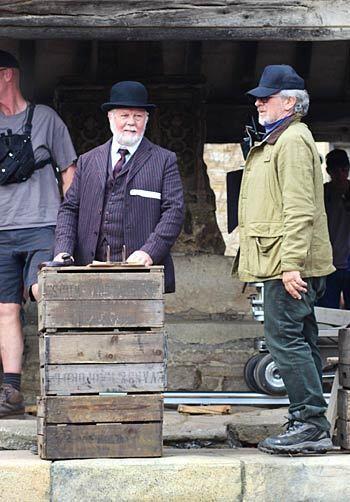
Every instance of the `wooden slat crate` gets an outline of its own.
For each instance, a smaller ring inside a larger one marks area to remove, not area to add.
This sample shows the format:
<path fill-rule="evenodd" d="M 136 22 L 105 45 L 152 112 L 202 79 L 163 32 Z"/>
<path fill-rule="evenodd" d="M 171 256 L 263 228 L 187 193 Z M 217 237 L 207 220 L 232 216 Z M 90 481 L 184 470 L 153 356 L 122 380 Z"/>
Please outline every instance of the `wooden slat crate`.
<path fill-rule="evenodd" d="M 163 403 L 162 396 L 157 394 L 142 395 L 43 397 L 38 399 L 38 444 L 40 457 L 46 459 L 94 458 L 105 457 L 158 457 L 162 455 L 162 431 Z"/>
<path fill-rule="evenodd" d="M 72 267 L 44 268 L 39 274 L 39 294 L 40 298 L 38 305 L 39 331 L 44 331 L 48 329 L 81 328 L 104 328 L 162 327 L 164 323 L 163 283 L 164 275 L 162 266 L 142 267 L 130 267 L 120 266 L 108 268 Z"/>
<path fill-rule="evenodd" d="M 93 394 L 108 392 L 164 392 L 166 385 L 166 340 L 163 332 L 148 331 L 143 333 L 121 332 L 77 332 L 53 334 L 44 334 L 40 336 L 41 386 L 41 392 L 42 396 L 49 395 Z"/>
<path fill-rule="evenodd" d="M 350 329 L 344 328 L 339 330 L 338 340 L 339 348 L 339 377 L 340 385 L 346 388 L 350 388 Z"/>
<path fill-rule="evenodd" d="M 163 267 L 132 267 L 118 266 L 101 268 L 79 267 L 45 268 L 39 274 L 39 307 L 41 397 L 38 403 L 38 445 L 41 458 L 52 459 L 115 457 L 154 457 L 162 455 L 162 424 L 163 404 L 162 393 L 166 387 L 166 338 L 164 332 Z"/>

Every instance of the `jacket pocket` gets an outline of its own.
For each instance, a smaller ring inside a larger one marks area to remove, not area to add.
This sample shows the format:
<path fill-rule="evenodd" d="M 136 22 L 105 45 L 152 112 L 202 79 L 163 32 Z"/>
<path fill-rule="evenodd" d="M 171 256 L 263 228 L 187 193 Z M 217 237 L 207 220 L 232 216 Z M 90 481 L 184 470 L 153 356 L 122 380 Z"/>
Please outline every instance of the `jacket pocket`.
<path fill-rule="evenodd" d="M 276 276 L 281 273 L 281 246 L 282 242 L 283 226 L 281 222 L 276 222 L 260 223 L 252 223 L 247 226 L 247 245 L 248 252 L 247 261 L 248 271 L 251 275 L 263 278 L 268 278 Z"/>

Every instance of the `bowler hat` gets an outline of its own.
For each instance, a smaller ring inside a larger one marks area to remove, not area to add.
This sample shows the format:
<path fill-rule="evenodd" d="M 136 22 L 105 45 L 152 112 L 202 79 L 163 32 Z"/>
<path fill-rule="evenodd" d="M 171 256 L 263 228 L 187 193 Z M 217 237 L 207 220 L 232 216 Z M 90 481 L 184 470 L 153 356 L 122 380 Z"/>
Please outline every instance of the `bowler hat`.
<path fill-rule="evenodd" d="M 0 67 L 5 68 L 19 68 L 19 64 L 16 58 L 10 53 L 6 51 L 2 50 L 0 50 Z"/>
<path fill-rule="evenodd" d="M 148 103 L 148 94 L 146 88 L 142 83 L 134 81 L 122 81 L 113 85 L 111 89 L 109 102 L 103 103 L 101 107 L 103 111 L 108 111 L 115 108 L 142 108 L 148 110 L 154 109 L 156 105 Z"/>
<path fill-rule="evenodd" d="M 268 97 L 281 91 L 282 90 L 289 90 L 293 89 L 304 90 L 305 88 L 304 79 L 300 77 L 292 67 L 288 65 L 270 65 L 265 67 L 257 87 L 247 92 L 249 94 L 259 98 Z"/>

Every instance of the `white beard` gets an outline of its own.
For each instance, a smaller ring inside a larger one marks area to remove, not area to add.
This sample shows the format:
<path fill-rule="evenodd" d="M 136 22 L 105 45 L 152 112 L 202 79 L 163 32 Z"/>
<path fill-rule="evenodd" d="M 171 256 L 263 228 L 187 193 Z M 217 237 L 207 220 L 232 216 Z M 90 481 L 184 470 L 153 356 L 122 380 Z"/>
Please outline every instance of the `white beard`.
<path fill-rule="evenodd" d="M 139 142 L 143 137 L 146 128 L 147 122 L 146 120 L 142 133 L 138 134 L 134 133 L 125 131 L 126 132 L 118 132 L 116 129 L 114 124 L 112 120 L 111 119 L 109 120 L 110 124 L 110 128 L 113 135 L 117 142 L 122 146 L 133 146 Z"/>
<path fill-rule="evenodd" d="M 119 133 L 115 131 L 112 130 L 113 135 L 117 141 L 121 146 L 133 146 L 139 142 L 142 138 L 143 134 L 138 135 L 134 133 L 126 132 Z"/>

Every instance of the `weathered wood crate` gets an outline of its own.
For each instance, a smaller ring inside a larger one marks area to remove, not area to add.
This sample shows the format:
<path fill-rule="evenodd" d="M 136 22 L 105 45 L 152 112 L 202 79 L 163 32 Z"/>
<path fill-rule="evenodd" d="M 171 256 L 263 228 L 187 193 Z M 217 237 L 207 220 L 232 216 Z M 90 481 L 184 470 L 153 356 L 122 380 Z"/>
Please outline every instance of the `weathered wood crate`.
<path fill-rule="evenodd" d="M 141 395 L 107 396 L 95 396 L 43 397 L 38 399 L 38 445 L 40 458 L 47 459 L 97 458 L 102 457 L 158 457 L 162 455 L 162 431 L 163 403 L 162 396 L 158 394 L 145 394 Z"/>
<path fill-rule="evenodd" d="M 346 449 L 350 449 L 350 390 L 346 389 L 338 389 L 338 412 L 337 429 L 338 443 L 342 448 Z"/>
<path fill-rule="evenodd" d="M 342 387 L 350 389 L 350 328 L 339 329 L 338 341 L 339 347 L 339 382 Z"/>
<path fill-rule="evenodd" d="M 43 269 L 39 275 L 39 334 L 41 385 L 41 397 L 38 402 L 38 443 L 40 457 L 47 459 L 117 457 L 145 457 L 162 456 L 162 424 L 163 404 L 162 393 L 166 387 L 166 338 L 164 332 L 163 267 L 119 267 L 109 268 L 69 267 Z"/>
<path fill-rule="evenodd" d="M 337 406 L 338 410 L 337 431 L 338 444 L 345 449 L 350 449 L 350 371 L 350 328 L 339 329 L 338 341 L 339 349 L 339 382 L 344 388 L 338 390 L 338 401 Z"/>
<path fill-rule="evenodd" d="M 110 268 L 75 267 L 43 268 L 39 274 L 39 294 L 38 311 L 39 331 L 44 331 L 48 329 L 81 328 L 105 328 L 162 327 L 164 322 L 163 277 L 163 266 L 141 267 L 129 267 L 121 266 Z"/>

